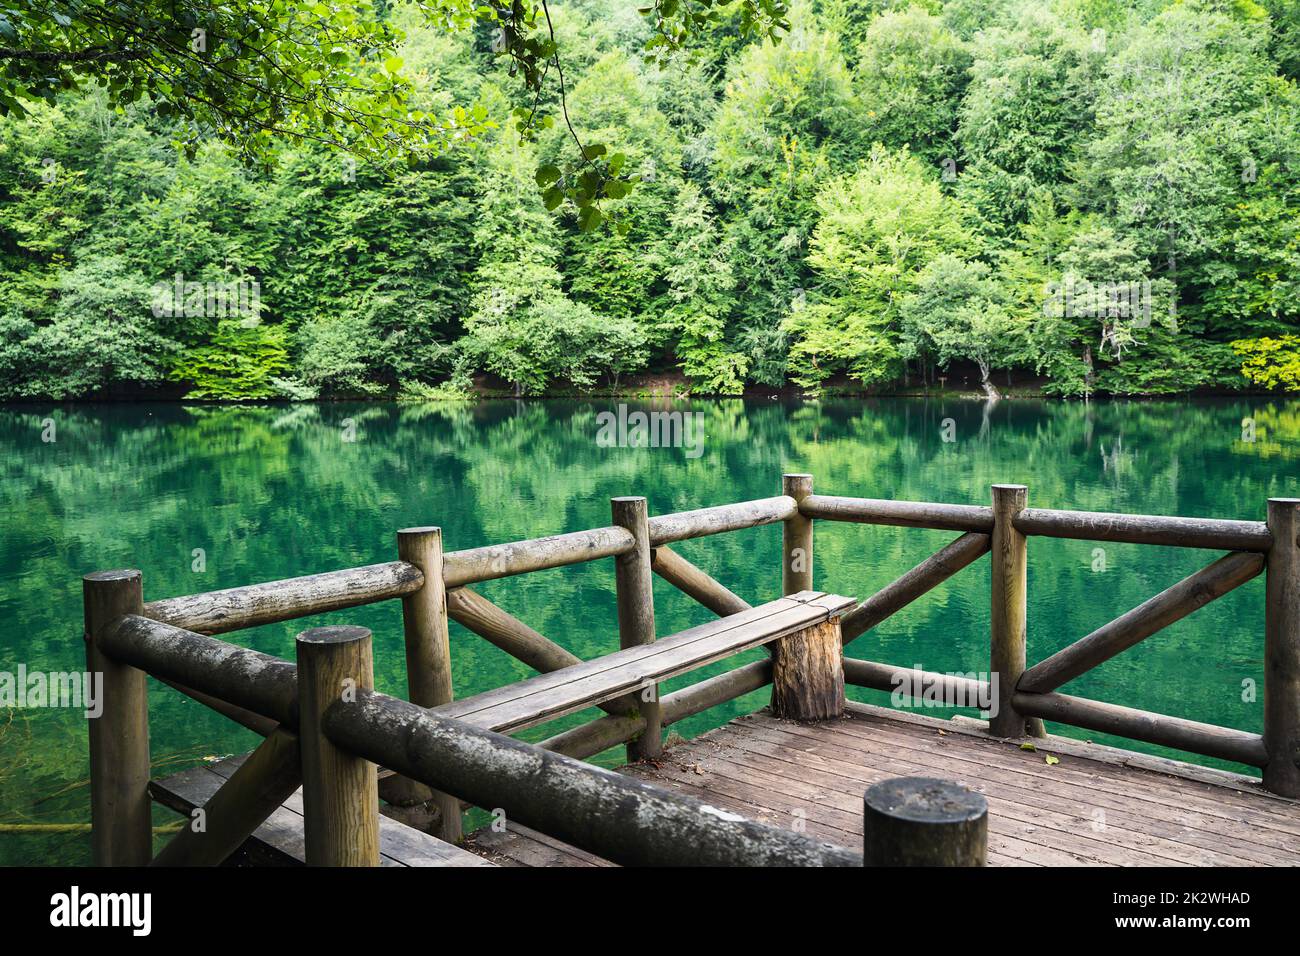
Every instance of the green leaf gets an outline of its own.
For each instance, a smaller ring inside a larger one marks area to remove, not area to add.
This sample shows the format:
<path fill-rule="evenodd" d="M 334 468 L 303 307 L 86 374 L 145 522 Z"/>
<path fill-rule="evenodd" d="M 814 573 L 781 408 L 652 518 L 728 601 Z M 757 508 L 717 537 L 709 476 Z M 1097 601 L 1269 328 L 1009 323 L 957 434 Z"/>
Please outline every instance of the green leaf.
<path fill-rule="evenodd" d="M 561 176 L 561 172 L 559 168 L 551 164 L 547 164 L 540 167 L 535 174 L 535 179 L 539 187 L 545 187 L 552 183 L 557 182 Z"/>
<path fill-rule="evenodd" d="M 1045 755 L 1045 761 L 1047 765 L 1055 765 L 1060 763 L 1060 758 L 1050 755 Z"/>
<path fill-rule="evenodd" d="M 587 160 L 592 160 L 598 158 L 606 153 L 606 146 L 599 144 L 594 144 L 583 147 L 582 152 L 583 158 Z"/>
<path fill-rule="evenodd" d="M 554 211 L 563 201 L 565 192 L 557 187 L 552 187 L 543 192 L 543 200 L 545 208 L 549 211 Z"/>
<path fill-rule="evenodd" d="M 603 218 L 599 208 L 593 205 L 586 205 L 580 211 L 578 217 L 578 224 L 581 232 L 590 232 L 599 226 Z"/>

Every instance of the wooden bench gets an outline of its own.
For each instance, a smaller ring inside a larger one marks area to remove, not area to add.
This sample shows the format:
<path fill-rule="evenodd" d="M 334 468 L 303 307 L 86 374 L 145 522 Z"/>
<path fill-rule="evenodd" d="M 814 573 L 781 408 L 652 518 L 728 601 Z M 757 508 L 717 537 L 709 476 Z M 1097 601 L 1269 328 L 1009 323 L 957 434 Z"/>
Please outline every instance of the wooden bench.
<path fill-rule="evenodd" d="M 749 649 L 764 645 L 833 619 L 855 605 L 855 599 L 806 590 L 643 645 L 639 645 L 431 709 L 433 713 L 465 721 L 479 727 L 503 733 L 524 729 L 652 686 L 664 680 Z"/>
<path fill-rule="evenodd" d="M 381 814 L 379 821 L 380 865 L 388 867 L 417 866 L 457 867 L 462 866 L 489 866 L 493 864 L 479 856 Z M 305 865 L 304 823 L 301 788 L 259 826 L 229 862 L 244 862 L 260 865 Z M 188 818 L 195 808 L 204 806 L 248 756 L 238 755 L 207 765 L 190 769 L 150 782 L 149 791 L 153 799 Z"/>

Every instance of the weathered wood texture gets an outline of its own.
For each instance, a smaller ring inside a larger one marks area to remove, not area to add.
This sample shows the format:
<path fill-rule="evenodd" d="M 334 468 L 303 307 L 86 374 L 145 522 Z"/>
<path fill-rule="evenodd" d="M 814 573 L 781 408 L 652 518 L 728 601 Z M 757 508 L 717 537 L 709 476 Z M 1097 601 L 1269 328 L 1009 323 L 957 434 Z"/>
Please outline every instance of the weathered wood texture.
<path fill-rule="evenodd" d="M 397 561 L 155 601 L 144 606 L 143 616 L 188 630 L 211 635 L 397 598 L 422 588 L 423 578 L 418 568 L 401 561 Z"/>
<path fill-rule="evenodd" d="M 990 626 L 991 672 L 998 675 L 997 699 L 989 723 L 989 732 L 997 736 L 1017 737 L 1027 732 L 1040 737 L 1044 732 L 1041 722 L 1017 713 L 1012 702 L 1015 688 L 1026 666 L 1027 592 L 1027 552 L 1025 536 L 1014 528 L 1014 517 L 1027 506 L 1027 488 L 1019 485 L 994 485 L 992 490 L 994 522 L 991 544 L 991 595 Z"/>
<path fill-rule="evenodd" d="M 328 709 L 373 687 L 370 630 L 358 627 L 335 626 L 308 629 L 297 636 L 302 767 L 307 863 L 314 866 L 379 866 L 377 769 L 374 763 L 332 742 L 322 731 L 322 721 Z"/>
<path fill-rule="evenodd" d="M 816 726 L 781 721 L 765 713 L 742 718 L 667 751 L 659 766 L 638 765 L 623 772 L 700 799 L 725 810 L 852 848 L 862 847 L 862 791 L 871 784 L 898 776 L 940 776 L 983 794 L 989 803 L 989 865 L 1191 866 L 1300 865 L 1300 803 L 1273 796 L 1237 775 L 1054 736 L 1035 740 L 1036 751 L 987 735 L 981 722 L 947 720 L 849 702 L 845 719 Z M 1060 759 L 1054 766 L 1044 762 L 1048 754 Z"/>
<path fill-rule="evenodd" d="M 257 827 L 226 863 L 246 863 L 256 865 L 301 865 L 306 863 L 302 794 L 301 788 L 294 792 Z M 380 865 L 386 867 L 415 866 L 478 866 L 491 865 L 487 860 L 381 814 L 379 822 Z M 193 810 L 206 804 L 230 779 L 249 756 L 240 755 L 151 781 L 149 791 L 153 799 L 188 818 Z"/>
<path fill-rule="evenodd" d="M 1264 741 L 1269 760 L 1264 770 L 1264 784 L 1275 793 L 1300 798 L 1300 551 L 1297 547 L 1297 535 L 1300 531 L 1300 500 L 1278 498 L 1268 502 L 1268 523 L 1274 543 L 1268 554 L 1268 574 L 1266 583 L 1264 700 L 1265 704 Z"/>
<path fill-rule="evenodd" d="M 647 647 L 654 644 L 656 636 L 647 500 L 643 497 L 617 497 L 610 500 L 613 524 L 628 530 L 636 541 L 632 550 L 615 557 L 616 605 L 620 647 L 624 649 Z M 637 686 L 637 712 L 645 724 L 639 736 L 628 744 L 628 760 L 656 759 L 662 751 L 662 726 L 658 683 L 652 680 Z"/>
<path fill-rule="evenodd" d="M 965 867 L 982 866 L 987 863 L 988 810 L 986 798 L 969 789 L 945 780 L 923 777 L 902 777 L 879 782 L 867 788 L 864 795 L 864 866 L 924 866 Z"/>
<path fill-rule="evenodd" d="M 623 865 L 664 865 L 843 866 L 860 865 L 860 854 L 816 842 L 785 829 L 759 826 L 699 800 L 678 797 L 625 776 L 564 757 L 385 696 L 362 692 L 354 704 L 336 705 L 325 715 L 324 728 L 334 743 L 478 805 L 505 809 L 506 818 Z"/>
<path fill-rule="evenodd" d="M 436 709 L 434 713 L 472 723 L 476 726 L 504 732 L 532 726 L 645 687 L 712 662 L 783 637 L 825 620 L 851 603 L 851 599 L 809 592 L 776 600 L 736 615 L 722 618 L 645 645 L 625 649 L 586 662 L 480 694 Z"/>
<path fill-rule="evenodd" d="M 425 583 L 420 589 L 402 598 L 404 635 L 409 700 L 422 706 L 430 707 L 448 703 L 454 699 L 446 594 L 443 582 L 443 546 L 441 529 L 436 527 L 402 529 L 396 534 L 399 559 L 420 569 Z M 410 804 L 432 801 L 439 813 L 438 836 L 446 842 L 459 843 L 463 838 L 459 800 L 433 791 L 409 781 L 401 781 L 401 787 L 406 790 L 400 802 Z M 395 795 L 397 780 L 389 788 L 390 797 Z"/>
<path fill-rule="evenodd" d="M 146 674 L 108 651 L 103 638 L 121 616 L 139 614 L 142 607 L 142 575 L 137 569 L 92 573 L 83 577 L 84 631 L 87 672 L 102 676 L 100 716 L 88 721 L 91 809 L 91 845 L 93 862 L 99 866 L 141 866 L 148 863 L 152 854 L 152 831 L 147 785 L 150 774 L 149 724 Z"/>
<path fill-rule="evenodd" d="M 935 553 L 845 614 L 841 621 L 842 636 L 846 645 L 868 630 L 876 626 L 991 550 L 990 535 L 969 531 Z"/>
<path fill-rule="evenodd" d="M 813 520 L 797 511 L 783 522 L 782 593 L 787 595 L 813 589 Z M 783 494 L 798 503 L 813 493 L 813 476 L 809 474 L 785 474 L 782 478 Z"/>
<path fill-rule="evenodd" d="M 117 660 L 202 693 L 210 695 L 292 728 L 297 726 L 297 680 L 295 664 L 261 652 L 236 646 L 224 641 L 137 615 L 129 615 L 102 632 L 99 640 L 103 650 Z"/>
<path fill-rule="evenodd" d="M 791 516 L 796 509 L 796 503 L 786 495 L 769 498 L 651 517 L 648 522 L 650 543 L 655 547 L 681 540 L 781 522 Z"/>
<path fill-rule="evenodd" d="M 652 549 L 652 570 L 669 583 L 718 615 L 725 616 L 749 609 L 752 605 L 736 595 L 701 569 L 664 545 Z"/>
<path fill-rule="evenodd" d="M 1032 693 L 1016 692 L 1013 699 L 1019 712 L 1080 727 L 1255 766 L 1263 766 L 1266 760 L 1263 736 L 1256 734 L 1057 693 Z"/>
<path fill-rule="evenodd" d="M 1052 691 L 1255 577 L 1264 569 L 1264 557 L 1256 553 L 1237 552 L 1223 557 L 1179 582 L 1135 608 L 1025 671 L 1016 686 L 1019 690 L 1039 693 Z"/>
<path fill-rule="evenodd" d="M 1268 551 L 1272 539 L 1267 526 L 1262 522 L 1171 516 L 1155 516 L 1025 508 L 1014 519 L 1016 529 L 1022 534 L 1079 539 L 1239 551 Z"/>
<path fill-rule="evenodd" d="M 993 516 L 990 507 L 953 504 L 872 499 L 812 494 L 800 501 L 799 511 L 806 517 L 874 524 L 989 533 L 993 526 Z"/>
<path fill-rule="evenodd" d="M 843 712 L 845 699 L 842 660 L 842 641 L 838 617 L 813 624 L 775 642 L 771 706 L 774 714 L 782 718 L 806 722 L 815 722 L 838 718 Z"/>
<path fill-rule="evenodd" d="M 275 730 L 242 762 L 222 788 L 203 802 L 201 817 L 188 814 L 183 829 L 174 836 L 153 860 L 154 866 L 218 866 L 231 856 L 301 786 L 301 755 L 297 734 L 284 730 Z"/>
<path fill-rule="evenodd" d="M 448 589 L 474 583 L 596 560 L 626 553 L 635 546 L 635 540 L 624 527 L 607 527 L 515 542 L 504 543 L 444 554 L 444 584 Z"/>

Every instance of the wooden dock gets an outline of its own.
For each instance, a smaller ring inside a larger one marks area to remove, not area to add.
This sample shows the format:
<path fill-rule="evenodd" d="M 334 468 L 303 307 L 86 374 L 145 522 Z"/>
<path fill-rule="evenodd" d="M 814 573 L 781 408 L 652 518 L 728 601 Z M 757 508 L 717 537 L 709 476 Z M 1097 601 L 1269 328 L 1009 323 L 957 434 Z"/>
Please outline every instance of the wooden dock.
<path fill-rule="evenodd" d="M 987 797 L 989 820 L 988 863 L 1007 866 L 1288 866 L 1300 865 L 1300 801 L 1273 796 L 1248 777 L 1054 736 L 1032 740 L 1034 750 L 1021 749 L 1021 742 L 991 738 L 976 721 L 953 721 L 848 702 L 843 720 L 810 725 L 781 720 L 763 712 L 738 718 L 720 728 L 666 750 L 662 759 L 621 768 L 626 773 L 774 827 L 803 828 L 807 835 L 857 850 L 862 846 L 862 792 L 873 783 L 899 776 L 939 776 L 964 785 Z M 508 827 L 502 834 L 483 829 L 470 836 L 469 849 L 503 866 L 608 866 L 613 864 L 525 828 Z"/>
<path fill-rule="evenodd" d="M 104 675 L 103 714 L 90 723 L 92 854 L 100 865 L 200 866 L 243 861 L 342 866 L 593 865 L 836 866 L 1125 865 L 1297 865 L 1300 853 L 1300 498 L 1269 498 L 1266 522 L 1029 508 L 1024 485 L 992 485 L 991 506 L 815 495 L 810 474 L 785 474 L 777 497 L 650 516 L 645 497 L 613 498 L 610 526 L 445 553 L 438 526 L 397 531 L 397 561 L 146 602 L 139 570 L 87 574 L 83 584 L 87 670 Z M 1062 693 L 1069 682 L 1261 574 L 1266 579 L 1259 646 L 1265 663 L 1260 734 Z M 1043 536 L 1227 552 L 1068 646 L 1031 664 L 1027 608 L 1029 540 Z M 986 555 L 990 564 L 988 667 L 950 674 L 847 656 L 843 649 Z M 612 558 L 618 622 L 606 652 L 586 661 L 471 589 L 478 582 Z M 919 526 L 958 536 L 865 600 L 814 590 L 814 525 Z M 150 781 L 148 675 L 266 738 L 247 758 Z M 402 603 L 407 671 L 406 699 L 374 692 L 372 634 L 347 624 L 305 629 L 296 640 L 294 662 L 214 636 L 394 599 Z M 752 604 L 669 547 L 680 541 L 774 524 L 783 525 L 779 598 Z M 537 676 L 457 700 L 451 668 L 450 619 L 530 666 Z M 1045 721 L 1256 767 L 1259 780 L 1047 735 Z M 771 706 L 685 744 L 666 749 L 663 728 L 769 685 Z M 919 713 L 865 707 L 846 700 L 847 684 L 990 714 L 989 722 L 935 720 Z M 674 635 L 657 633 L 652 585 L 656 575 L 718 616 Z M 182 828 L 154 857 L 150 799 L 209 824 Z M 662 682 L 759 646 L 767 656 L 661 695 Z M 604 714 L 532 745 L 507 735 L 595 706 Z M 507 832 L 479 832 L 461 849 L 464 806 L 503 810 Z M 623 745 L 630 765 L 618 774 L 583 761 Z M 427 835 L 380 813 L 380 801 L 432 827 Z"/>

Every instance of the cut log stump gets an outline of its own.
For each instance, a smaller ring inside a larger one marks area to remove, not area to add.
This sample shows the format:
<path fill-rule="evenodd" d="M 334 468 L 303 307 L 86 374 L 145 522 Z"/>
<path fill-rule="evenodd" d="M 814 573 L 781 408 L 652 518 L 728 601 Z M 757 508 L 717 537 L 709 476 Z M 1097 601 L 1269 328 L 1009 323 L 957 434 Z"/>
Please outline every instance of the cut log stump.
<path fill-rule="evenodd" d="M 841 630 L 838 616 L 824 622 L 817 623 L 775 642 L 771 709 L 777 717 L 804 722 L 817 722 L 843 716 L 845 700 Z"/>

